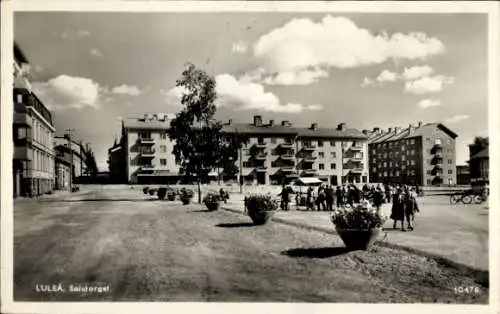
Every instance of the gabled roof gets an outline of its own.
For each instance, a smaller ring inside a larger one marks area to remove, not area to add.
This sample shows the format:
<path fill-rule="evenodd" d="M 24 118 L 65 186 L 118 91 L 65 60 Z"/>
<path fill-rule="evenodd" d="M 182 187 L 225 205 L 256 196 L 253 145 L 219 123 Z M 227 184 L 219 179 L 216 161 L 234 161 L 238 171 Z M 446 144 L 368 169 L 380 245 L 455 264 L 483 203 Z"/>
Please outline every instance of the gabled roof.
<path fill-rule="evenodd" d="M 489 158 L 489 148 L 486 148 L 484 149 L 470 158 L 472 161 L 472 159 Z"/>
<path fill-rule="evenodd" d="M 370 144 L 373 143 L 379 143 L 399 140 L 403 139 L 407 139 L 422 136 L 428 134 L 429 129 L 439 128 L 440 129 L 451 137 L 455 139 L 458 135 L 442 124 L 440 123 L 428 123 L 419 127 L 414 127 L 411 131 L 409 127 L 402 130 L 402 131 L 397 133 L 393 131 L 389 133 L 385 133 L 379 136 L 374 137 L 370 140 Z"/>
<path fill-rule="evenodd" d="M 123 119 L 123 124 L 124 128 L 129 129 L 142 129 L 161 130 L 165 130 L 169 128 L 170 126 L 170 121 L 168 120 L 161 121 L 163 120 L 142 121 L 136 118 L 125 118 L 127 119 Z"/>

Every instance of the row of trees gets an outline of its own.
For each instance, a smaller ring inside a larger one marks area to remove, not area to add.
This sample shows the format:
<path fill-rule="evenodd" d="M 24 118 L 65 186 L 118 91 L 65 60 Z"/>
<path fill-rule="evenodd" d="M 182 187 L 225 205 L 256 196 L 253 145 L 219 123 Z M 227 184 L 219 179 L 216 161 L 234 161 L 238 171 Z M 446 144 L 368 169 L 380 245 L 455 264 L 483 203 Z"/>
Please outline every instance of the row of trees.
<path fill-rule="evenodd" d="M 215 119 L 217 94 L 215 89 L 216 85 L 215 79 L 204 71 L 189 62 L 180 79 L 176 81 L 176 86 L 185 90 L 181 100 L 182 108 L 171 121 L 168 133 L 169 138 L 174 141 L 173 153 L 177 162 L 179 162 L 185 175 L 197 178 L 198 200 L 201 204 L 201 183 L 214 168 L 218 170 L 218 176 L 220 181 L 220 169 L 225 175 L 234 176 L 240 171 L 234 163 L 238 157 L 238 152 L 242 145 L 248 139 L 243 135 L 233 135 L 229 137 L 221 132 L 223 124 Z"/>

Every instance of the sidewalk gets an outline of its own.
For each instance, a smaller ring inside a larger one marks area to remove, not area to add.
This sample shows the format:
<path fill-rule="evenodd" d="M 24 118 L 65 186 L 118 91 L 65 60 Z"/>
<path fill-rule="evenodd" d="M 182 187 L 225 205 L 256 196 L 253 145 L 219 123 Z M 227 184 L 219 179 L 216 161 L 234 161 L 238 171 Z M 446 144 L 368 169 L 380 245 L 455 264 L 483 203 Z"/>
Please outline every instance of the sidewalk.
<path fill-rule="evenodd" d="M 451 264 L 456 267 L 464 267 L 481 272 L 488 271 L 488 223 L 487 216 L 477 217 L 473 215 L 484 215 L 485 208 L 479 205 L 469 205 L 470 208 L 462 207 L 450 208 L 450 205 L 440 204 L 436 200 L 428 201 L 423 200 L 420 205 L 421 211 L 416 218 L 415 230 L 410 232 L 404 232 L 392 229 L 392 220 L 388 220 L 384 227 L 388 237 L 379 241 L 380 245 L 406 250 L 418 254 L 441 259 L 446 263 Z M 330 220 L 330 212 L 316 212 L 298 211 L 293 206 L 291 211 L 277 211 L 273 217 L 273 221 L 301 228 L 323 232 L 335 235 L 334 227 Z M 244 214 L 244 209 L 242 201 L 234 199 L 221 207 L 226 210 Z M 384 215 L 390 216 L 390 205 L 386 204 L 382 210 Z"/>

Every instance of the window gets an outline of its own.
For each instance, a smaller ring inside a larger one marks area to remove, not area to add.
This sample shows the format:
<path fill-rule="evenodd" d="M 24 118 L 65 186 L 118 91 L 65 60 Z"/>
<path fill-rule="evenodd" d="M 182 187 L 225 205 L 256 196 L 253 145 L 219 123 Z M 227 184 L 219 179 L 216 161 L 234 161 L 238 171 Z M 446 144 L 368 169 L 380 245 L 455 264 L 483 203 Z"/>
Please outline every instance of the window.
<path fill-rule="evenodd" d="M 395 156 L 398 157 L 399 157 L 400 154 L 398 150 L 396 153 L 395 151 Z"/>
<path fill-rule="evenodd" d="M 400 176 L 400 171 L 398 170 L 394 173 L 396 173 L 396 176 Z"/>
<path fill-rule="evenodd" d="M 330 146 L 333 147 L 335 147 L 335 141 L 331 140 L 330 142 Z"/>
<path fill-rule="evenodd" d="M 411 145 L 414 145 L 415 143 L 415 139 L 411 139 L 410 141 Z"/>
<path fill-rule="evenodd" d="M 427 183 L 429 186 L 432 182 L 431 179 L 427 179 Z"/>
<path fill-rule="evenodd" d="M 408 150 L 407 152 L 406 150 L 406 155 L 408 155 L 409 157 L 410 153 L 410 150 Z"/>
<path fill-rule="evenodd" d="M 324 164 L 320 163 L 319 165 L 319 169 L 322 170 L 324 170 Z"/>
<path fill-rule="evenodd" d="M 166 145 L 160 145 L 160 152 L 162 153 L 166 153 L 167 150 Z"/>
<path fill-rule="evenodd" d="M 393 155 L 391 151 L 389 154 L 389 157 L 393 157 Z"/>
<path fill-rule="evenodd" d="M 324 158 L 324 152 L 320 152 L 318 153 L 319 157 L 320 158 Z"/>
<path fill-rule="evenodd" d="M 323 141 L 319 140 L 318 141 L 318 145 L 319 147 L 323 147 Z"/>
<path fill-rule="evenodd" d="M 415 155 L 416 152 L 413 148 L 411 151 L 411 155 Z"/>
<path fill-rule="evenodd" d="M 414 176 L 415 174 L 415 170 L 411 170 L 411 175 Z"/>
<path fill-rule="evenodd" d="M 411 160 L 411 165 L 414 166 L 415 166 L 416 162 L 415 164 L 415 160 Z"/>
<path fill-rule="evenodd" d="M 383 165 L 385 167 L 387 167 L 387 162 L 384 162 Z"/>
<path fill-rule="evenodd" d="M 387 177 L 387 171 L 384 171 L 384 177 Z"/>
<path fill-rule="evenodd" d="M 22 104 L 22 100 L 23 96 L 22 98 L 23 95 L 21 94 L 17 94 L 16 97 L 17 98 L 17 102 L 18 104 Z"/>
<path fill-rule="evenodd" d="M 435 144 L 437 145 L 441 145 L 442 143 L 441 139 L 437 138 L 435 140 Z"/>
<path fill-rule="evenodd" d="M 448 139 L 447 142 L 448 145 L 451 145 L 452 142 L 451 139 Z"/>
<path fill-rule="evenodd" d="M 405 150 L 405 146 L 403 144 L 401 147 L 401 151 L 404 151 Z"/>
<path fill-rule="evenodd" d="M 391 147 L 392 149 L 393 144 L 391 141 L 389 144 L 390 149 Z"/>
<path fill-rule="evenodd" d="M 250 163 L 247 161 L 245 161 L 241 164 L 243 164 L 243 167 L 250 167 Z"/>
<path fill-rule="evenodd" d="M 426 144 L 430 144 L 430 138 L 427 137 L 425 140 Z"/>
<path fill-rule="evenodd" d="M 277 141 L 276 138 L 271 138 L 270 140 L 272 144 L 276 144 Z"/>
<path fill-rule="evenodd" d="M 448 171 L 448 175 L 449 173 L 450 175 L 453 174 L 453 170 L 451 169 L 449 169 Z"/>
<path fill-rule="evenodd" d="M 167 136 L 166 132 L 162 132 L 160 133 L 160 137 L 162 140 L 166 140 L 167 138 Z"/>
<path fill-rule="evenodd" d="M 392 167 L 393 165 L 393 163 L 391 162 L 389 162 L 389 167 Z"/>
<path fill-rule="evenodd" d="M 452 164 L 452 159 L 448 159 L 448 164 Z"/>
<path fill-rule="evenodd" d="M 431 170 L 427 170 L 426 173 L 427 175 L 431 175 L 432 173 L 432 171 Z"/>
<path fill-rule="evenodd" d="M 336 169 L 336 164 L 335 163 L 331 163 L 330 166 L 330 168 L 333 169 L 331 170 Z"/>
<path fill-rule="evenodd" d="M 330 152 L 331 159 L 332 158 L 336 158 L 336 152 Z"/>
<path fill-rule="evenodd" d="M 375 158 L 373 158 L 373 163 L 376 163 L 377 161 L 377 159 Z"/>
<path fill-rule="evenodd" d="M 401 169 L 404 170 L 406 169 L 406 165 L 402 164 Z"/>
<path fill-rule="evenodd" d="M 258 139 L 258 143 L 260 144 L 264 144 L 265 142 L 264 138 L 260 137 Z"/>
<path fill-rule="evenodd" d="M 405 161 L 406 160 L 406 156 L 404 155 L 402 155 L 402 160 Z"/>

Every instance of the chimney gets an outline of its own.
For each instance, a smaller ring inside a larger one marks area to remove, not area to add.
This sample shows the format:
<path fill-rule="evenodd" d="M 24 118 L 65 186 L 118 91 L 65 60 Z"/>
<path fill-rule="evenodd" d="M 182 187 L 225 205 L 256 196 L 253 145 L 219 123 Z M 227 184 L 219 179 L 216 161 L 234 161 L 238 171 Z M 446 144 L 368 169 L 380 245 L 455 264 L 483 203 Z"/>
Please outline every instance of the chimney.
<path fill-rule="evenodd" d="M 347 123 L 340 123 L 339 125 L 338 123 L 337 130 L 343 131 L 344 129 L 345 131 L 346 124 Z"/>
<path fill-rule="evenodd" d="M 283 120 L 281 123 L 282 126 L 289 126 L 290 124 L 291 123 L 287 120 Z"/>
<path fill-rule="evenodd" d="M 392 132 L 392 128 L 388 128 L 388 133 L 391 133 Z"/>
<path fill-rule="evenodd" d="M 269 120 L 269 126 L 274 126 L 274 120 Z"/>
<path fill-rule="evenodd" d="M 401 131 L 401 127 L 394 127 L 394 131 L 395 133 L 399 133 Z"/>
<path fill-rule="evenodd" d="M 258 115 L 255 115 L 253 119 L 253 122 L 254 126 L 261 126 L 262 124 L 262 116 Z"/>
<path fill-rule="evenodd" d="M 232 124 L 232 119 L 229 119 L 227 124 L 230 125 Z"/>
<path fill-rule="evenodd" d="M 410 134 L 414 132 L 415 128 L 412 124 L 409 124 L 409 127 L 408 127 Z"/>
<path fill-rule="evenodd" d="M 153 120 L 158 120 L 158 114 L 154 113 L 156 114 L 153 114 Z"/>
<path fill-rule="evenodd" d="M 378 134 L 380 130 L 380 128 L 378 127 L 374 127 L 373 130 L 373 132 Z"/>
<path fill-rule="evenodd" d="M 363 131 L 362 129 L 362 133 L 365 135 L 368 135 L 369 130 L 364 129 Z"/>
<path fill-rule="evenodd" d="M 422 127 L 423 123 L 424 122 L 420 121 L 418 123 L 418 128 Z"/>
<path fill-rule="evenodd" d="M 313 130 L 316 130 L 318 128 L 318 124 L 316 123 L 312 123 L 310 128 Z"/>

